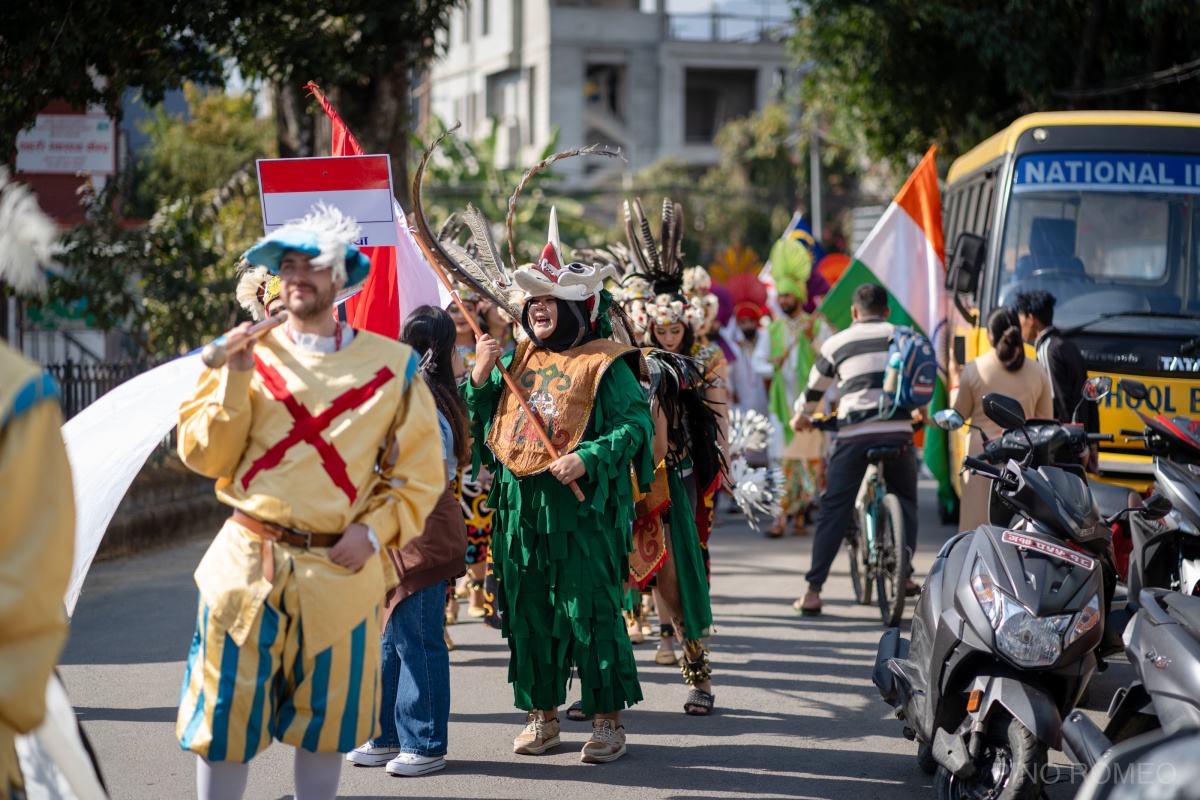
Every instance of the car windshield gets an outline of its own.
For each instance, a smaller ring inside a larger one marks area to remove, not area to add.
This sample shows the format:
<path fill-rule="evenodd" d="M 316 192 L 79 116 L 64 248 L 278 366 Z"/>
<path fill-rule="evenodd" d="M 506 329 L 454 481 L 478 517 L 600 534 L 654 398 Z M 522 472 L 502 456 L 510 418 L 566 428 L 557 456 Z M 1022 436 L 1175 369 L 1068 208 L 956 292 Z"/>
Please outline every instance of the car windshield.
<path fill-rule="evenodd" d="M 1023 158 L 1017 165 L 1017 176 L 1005 221 L 997 304 L 1011 306 L 1018 292 L 1042 289 L 1056 296 L 1055 324 L 1063 330 L 1107 317 L 1139 319 L 1138 326 L 1161 329 L 1173 315 L 1200 317 L 1200 283 L 1198 271 L 1200 225 L 1194 216 L 1200 205 L 1200 158 L 1075 154 L 1068 156 L 1039 155 Z"/>

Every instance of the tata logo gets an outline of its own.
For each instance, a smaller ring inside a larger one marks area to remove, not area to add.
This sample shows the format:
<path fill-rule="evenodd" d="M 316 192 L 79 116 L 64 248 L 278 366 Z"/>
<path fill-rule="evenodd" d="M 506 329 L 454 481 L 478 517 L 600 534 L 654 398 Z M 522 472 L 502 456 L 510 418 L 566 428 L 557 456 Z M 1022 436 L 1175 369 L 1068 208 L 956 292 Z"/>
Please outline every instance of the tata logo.
<path fill-rule="evenodd" d="M 1200 371 L 1200 359 L 1178 356 L 1159 356 L 1160 368 L 1165 371 L 1182 372 L 1193 372 Z"/>

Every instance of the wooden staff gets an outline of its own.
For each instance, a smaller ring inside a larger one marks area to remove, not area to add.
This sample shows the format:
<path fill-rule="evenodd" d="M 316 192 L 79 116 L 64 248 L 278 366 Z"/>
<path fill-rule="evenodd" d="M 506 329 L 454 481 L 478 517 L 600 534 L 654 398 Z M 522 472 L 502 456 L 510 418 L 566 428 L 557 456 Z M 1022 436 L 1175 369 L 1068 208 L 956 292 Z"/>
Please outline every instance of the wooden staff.
<path fill-rule="evenodd" d="M 503 364 L 497 361 L 495 366 L 500 372 L 501 376 L 523 411 L 532 422 L 535 431 L 552 459 L 557 460 L 561 454 L 551 441 L 540 417 L 535 413 L 522 396 L 515 380 Z M 477 337 L 481 337 L 483 333 L 474 314 L 468 312 L 446 273 L 434 253 L 433 254 L 420 236 L 412 237 L 417 243 L 434 272 L 450 294 L 453 300 Z M 585 498 L 576 481 L 572 480 L 568 485 L 578 501 L 582 502 Z"/>
<path fill-rule="evenodd" d="M 280 311 L 279 313 L 253 325 L 245 331 L 235 331 L 221 336 L 203 347 L 200 357 L 206 366 L 213 369 L 220 368 L 226 364 L 230 355 L 241 351 L 287 320 L 287 311 Z"/>

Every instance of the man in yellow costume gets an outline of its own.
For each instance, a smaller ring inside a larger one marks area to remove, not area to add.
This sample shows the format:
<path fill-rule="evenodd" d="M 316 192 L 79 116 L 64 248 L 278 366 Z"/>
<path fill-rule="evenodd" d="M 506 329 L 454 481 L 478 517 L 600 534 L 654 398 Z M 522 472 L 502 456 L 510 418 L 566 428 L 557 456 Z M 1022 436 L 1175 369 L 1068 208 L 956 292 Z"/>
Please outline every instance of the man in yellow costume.
<path fill-rule="evenodd" d="M 61 432 L 62 419 L 53 378 L 0 341 L 0 521 L 0 798 L 9 798 L 24 788 L 15 746 L 16 736 L 36 729 L 44 721 L 47 684 L 68 634 L 63 601 L 71 571 L 74 546 L 74 504 L 70 471 Z M 37 287 L 43 278 L 40 266 L 49 262 L 50 250 L 57 235 L 54 224 L 41 212 L 27 187 L 8 182 L 8 172 L 0 166 L 0 280 L 20 291 Z"/>
<path fill-rule="evenodd" d="M 352 244 L 361 234 L 355 222 L 320 204 L 310 215 L 268 234 L 246 253 L 246 260 L 279 276 L 287 320 L 249 348 L 232 354 L 226 366 L 202 373 L 195 395 L 181 406 L 178 439 L 179 456 L 192 470 L 216 479 L 217 498 L 234 509 L 194 574 L 200 593 L 197 627 L 187 665 L 176 732 L 182 747 L 197 754 L 197 796 L 203 800 L 240 798 L 245 791 L 249 761 L 276 739 L 295 747 L 295 797 L 299 800 L 335 798 L 344 754 L 373 736 L 380 694 L 380 603 L 397 576 L 383 552 L 419 535 L 445 484 L 441 450 L 426 445 L 440 436 L 433 399 L 422 381 L 414 379 L 419 363 L 408 346 L 337 322 L 333 308 L 338 291 L 366 279 L 370 261 Z"/>

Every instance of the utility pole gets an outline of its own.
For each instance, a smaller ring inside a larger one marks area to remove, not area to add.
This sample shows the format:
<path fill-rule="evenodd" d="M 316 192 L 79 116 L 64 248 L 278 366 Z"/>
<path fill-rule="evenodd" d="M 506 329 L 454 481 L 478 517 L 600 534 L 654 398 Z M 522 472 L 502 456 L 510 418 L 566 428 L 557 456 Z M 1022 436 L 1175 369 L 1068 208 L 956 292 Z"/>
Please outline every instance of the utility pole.
<path fill-rule="evenodd" d="M 815 241 L 819 244 L 822 238 L 822 211 L 820 141 L 820 133 L 815 119 L 810 132 L 810 185 L 811 207 L 809 211 L 810 223 Z"/>

